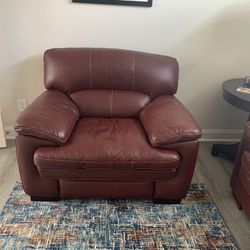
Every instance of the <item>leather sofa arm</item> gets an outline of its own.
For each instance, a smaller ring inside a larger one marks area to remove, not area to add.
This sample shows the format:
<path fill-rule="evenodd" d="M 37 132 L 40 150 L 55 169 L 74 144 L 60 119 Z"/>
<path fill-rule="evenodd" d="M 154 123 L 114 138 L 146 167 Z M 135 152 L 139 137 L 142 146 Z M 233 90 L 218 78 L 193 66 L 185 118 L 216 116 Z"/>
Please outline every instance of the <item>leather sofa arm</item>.
<path fill-rule="evenodd" d="M 173 96 L 162 96 L 157 98 L 143 109 L 140 114 L 140 119 L 146 131 L 151 144 L 155 147 L 160 147 L 169 144 L 186 141 L 195 140 L 201 137 L 201 131 L 199 127 L 190 113 L 178 99 Z"/>
<path fill-rule="evenodd" d="M 40 138 L 54 142 L 60 145 L 64 144 L 68 140 L 75 125 L 79 117 L 79 112 L 77 108 L 73 102 L 64 94 L 58 91 L 54 90 L 48 90 L 42 94 L 21 113 L 19 117 L 15 123 L 15 130 L 18 135 L 25 135 Z"/>

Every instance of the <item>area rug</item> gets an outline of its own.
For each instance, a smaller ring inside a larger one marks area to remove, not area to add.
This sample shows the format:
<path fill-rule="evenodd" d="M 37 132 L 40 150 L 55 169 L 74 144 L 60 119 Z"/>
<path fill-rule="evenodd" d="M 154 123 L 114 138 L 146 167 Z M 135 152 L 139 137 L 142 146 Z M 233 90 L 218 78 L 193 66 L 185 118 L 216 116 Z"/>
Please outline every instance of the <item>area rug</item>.
<path fill-rule="evenodd" d="M 151 201 L 141 200 L 63 200 L 59 202 L 31 202 L 28 196 L 24 192 L 20 183 L 17 183 L 5 205 L 0 216 L 0 249 L 118 249 L 205 249 L 239 249 L 223 220 L 220 213 L 211 198 L 204 184 L 192 184 L 187 196 L 185 200 L 179 205 L 155 205 Z"/>

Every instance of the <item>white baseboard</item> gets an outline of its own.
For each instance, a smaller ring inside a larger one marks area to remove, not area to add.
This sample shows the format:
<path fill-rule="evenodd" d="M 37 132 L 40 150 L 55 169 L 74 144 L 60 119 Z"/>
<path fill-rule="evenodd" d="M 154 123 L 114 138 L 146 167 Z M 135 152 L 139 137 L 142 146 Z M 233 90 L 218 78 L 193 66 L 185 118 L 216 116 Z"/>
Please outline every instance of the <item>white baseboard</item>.
<path fill-rule="evenodd" d="M 243 130 L 229 129 L 202 129 L 202 137 L 200 140 L 200 141 L 205 142 L 237 142 L 241 141 L 241 137 L 242 137 L 244 131 Z"/>
<path fill-rule="evenodd" d="M 243 132 L 243 130 L 227 129 L 202 129 L 202 138 L 199 140 L 202 142 L 239 142 L 241 139 Z M 5 135 L 6 139 L 13 140 L 11 139 L 15 139 L 15 135 L 14 126 L 6 126 L 4 127 Z"/>

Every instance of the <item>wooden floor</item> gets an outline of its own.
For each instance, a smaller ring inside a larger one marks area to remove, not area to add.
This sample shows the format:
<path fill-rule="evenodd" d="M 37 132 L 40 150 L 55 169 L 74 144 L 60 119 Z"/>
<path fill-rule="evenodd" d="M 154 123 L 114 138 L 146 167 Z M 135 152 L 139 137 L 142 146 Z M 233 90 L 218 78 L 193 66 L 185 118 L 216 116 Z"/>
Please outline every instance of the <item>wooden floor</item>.
<path fill-rule="evenodd" d="M 210 155 L 211 145 L 210 143 L 201 143 L 200 150 L 193 182 L 200 182 L 205 183 L 230 230 L 238 243 L 241 249 L 250 249 L 250 221 L 247 220 L 243 212 L 238 209 L 232 195 L 229 183 L 233 165 L 230 161 L 220 158 L 215 158 Z M 0 209 L 1 209 L 15 183 L 19 178 L 16 161 L 14 141 L 8 141 L 8 149 L 0 149 Z"/>

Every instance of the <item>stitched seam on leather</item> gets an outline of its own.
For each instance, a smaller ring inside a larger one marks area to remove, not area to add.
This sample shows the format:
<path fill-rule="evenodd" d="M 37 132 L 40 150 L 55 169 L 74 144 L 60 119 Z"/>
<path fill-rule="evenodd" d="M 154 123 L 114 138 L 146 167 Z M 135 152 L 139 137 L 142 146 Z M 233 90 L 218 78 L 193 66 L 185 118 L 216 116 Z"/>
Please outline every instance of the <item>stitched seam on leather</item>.
<path fill-rule="evenodd" d="M 90 77 L 91 89 L 93 89 L 92 75 L 92 49 L 90 49 Z"/>
<path fill-rule="evenodd" d="M 134 78 L 135 74 L 136 60 L 135 51 L 133 54 L 134 58 L 133 69 L 133 73 L 131 86 L 131 90 L 135 89 L 134 88 Z"/>
<path fill-rule="evenodd" d="M 37 156 L 37 159 L 40 160 L 44 160 L 63 162 L 67 162 L 82 163 L 86 163 L 103 164 L 111 164 L 109 165 L 116 164 L 128 164 L 132 162 L 102 162 L 88 161 L 84 161 L 70 160 L 56 159 L 40 157 L 41 156 Z M 133 162 L 136 164 L 140 164 L 149 163 L 153 164 L 162 163 L 162 164 L 169 163 L 177 162 L 181 159 L 178 158 L 178 160 L 169 161 L 157 162 L 153 161 L 152 163 L 152 161 L 146 162 Z"/>
<path fill-rule="evenodd" d="M 42 171 L 46 171 L 51 170 L 59 172 L 63 172 L 80 171 L 85 171 L 83 172 L 90 171 L 104 171 L 107 169 L 93 168 L 94 169 L 86 168 L 64 169 L 60 169 L 48 167 L 43 167 L 39 169 Z M 124 170 L 129 171 L 131 171 L 142 172 L 142 171 L 146 173 L 155 172 L 158 174 L 163 172 L 164 173 L 176 173 L 176 169 L 175 168 L 172 172 L 172 169 L 162 169 L 158 170 L 152 169 L 118 169 L 111 169 L 116 171 L 123 172 Z"/>
<path fill-rule="evenodd" d="M 199 137 L 179 137 L 181 138 L 177 138 L 174 140 L 169 140 L 163 141 L 165 140 L 157 142 L 151 141 L 152 145 L 157 146 L 167 145 L 170 144 L 179 142 L 192 141 L 199 139 Z"/>
<path fill-rule="evenodd" d="M 182 133 L 179 137 L 178 135 L 166 136 L 157 140 L 154 140 L 150 134 L 149 137 L 151 142 L 152 140 L 152 143 L 156 144 L 160 144 L 166 142 L 170 142 L 173 140 L 169 140 L 175 138 L 177 139 L 175 140 L 184 139 L 182 140 L 186 139 L 190 139 L 191 138 L 196 139 L 200 138 L 200 134 L 197 135 L 193 133 Z"/>
<path fill-rule="evenodd" d="M 72 167 L 68 168 L 67 169 L 64 165 L 62 170 L 60 166 L 55 167 L 40 165 L 39 169 L 45 169 L 52 170 L 50 169 L 63 171 L 74 170 L 87 170 L 93 171 L 95 170 L 104 171 L 107 169 L 103 167 L 93 167 L 77 166 Z M 108 169 L 119 170 L 119 171 L 123 170 L 130 171 L 138 170 L 151 171 L 162 171 L 173 172 L 177 170 L 178 168 L 179 167 L 174 168 L 176 167 L 163 168 L 161 167 L 160 169 L 150 168 L 129 168 L 129 169 L 125 167 L 112 168 L 108 167 Z"/>
<path fill-rule="evenodd" d="M 112 119 L 113 116 L 113 88 L 110 95 L 110 115 Z"/>
<path fill-rule="evenodd" d="M 88 181 L 94 181 L 96 182 L 101 180 L 102 181 L 109 181 L 113 182 L 115 181 L 114 177 L 113 179 L 109 178 L 98 179 L 94 178 L 90 178 L 86 181 L 90 182 Z M 147 180 L 148 182 L 157 181 L 167 181 L 171 179 L 171 178 L 168 177 L 163 179 L 159 178 L 156 178 L 152 179 L 148 178 Z M 62 180 L 65 182 L 66 180 L 67 182 L 72 181 L 80 181 L 78 180 L 82 181 L 84 179 L 73 178 L 71 179 L 66 179 Z M 138 179 L 135 180 L 136 182 L 145 183 L 146 180 L 142 179 L 138 180 Z M 127 181 L 131 182 L 131 179 L 125 178 L 123 178 L 123 181 L 129 182 Z M 50 178 L 52 177 L 47 177 Z M 67 197 L 66 195 L 65 197 Z"/>
<path fill-rule="evenodd" d="M 87 179 L 80 177 L 81 178 L 77 178 L 73 176 L 72 178 L 67 178 L 63 179 L 62 177 L 61 181 L 65 182 L 78 181 L 83 181 L 83 180 L 88 182 L 93 181 L 97 182 L 102 181 L 107 181 L 116 182 L 117 178 L 109 178 L 105 176 L 104 178 L 100 178 L 88 177 Z M 152 182 L 163 181 L 167 181 L 173 178 L 172 176 L 162 177 L 158 177 L 158 176 L 156 177 L 152 177 L 154 178 L 147 177 L 147 179 L 143 178 L 139 179 L 138 178 L 134 179 L 133 180 L 137 182 L 144 183 L 146 182 L 144 181 Z M 123 177 L 123 181 L 130 182 L 131 182 L 131 178 L 127 177 Z M 53 174 L 51 177 L 47 172 L 45 174 L 47 178 L 53 178 Z"/>
<path fill-rule="evenodd" d="M 195 137 L 195 138 L 200 136 L 201 135 L 197 135 L 190 133 L 182 133 L 181 135 L 167 136 L 160 139 L 155 142 L 161 142 L 167 140 L 168 142 L 168 139 L 174 139 L 172 138 L 181 139 L 183 137 L 189 138 L 190 137 Z"/>

